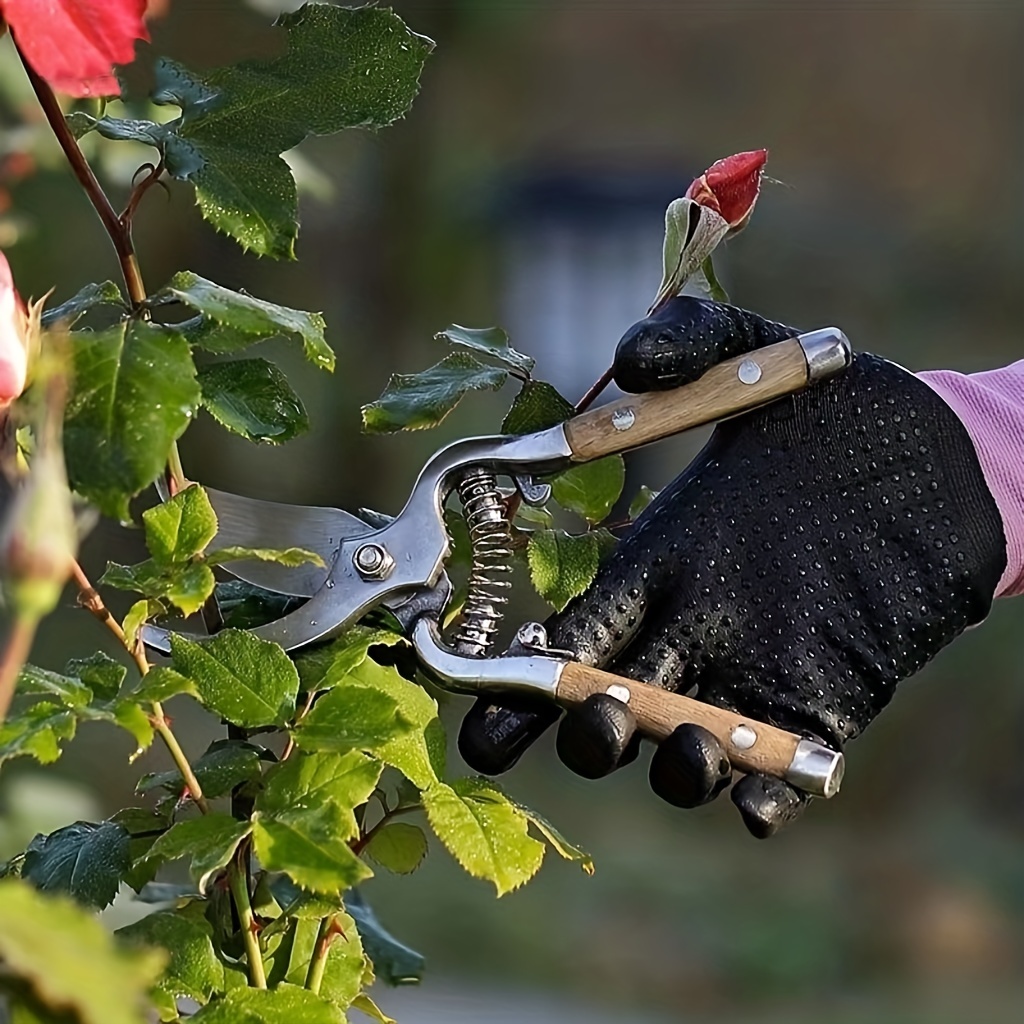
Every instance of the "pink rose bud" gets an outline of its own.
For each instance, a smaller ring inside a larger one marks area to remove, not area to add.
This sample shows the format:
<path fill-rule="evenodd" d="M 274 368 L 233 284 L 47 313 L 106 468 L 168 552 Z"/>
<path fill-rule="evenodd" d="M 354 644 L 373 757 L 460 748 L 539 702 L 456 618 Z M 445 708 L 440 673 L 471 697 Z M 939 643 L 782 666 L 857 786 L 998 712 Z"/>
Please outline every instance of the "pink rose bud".
<path fill-rule="evenodd" d="M 0 411 L 20 395 L 25 386 L 28 366 L 29 332 L 28 316 L 24 305 L 14 286 L 10 268 L 5 256 L 0 251 Z"/>
<path fill-rule="evenodd" d="M 686 197 L 719 213 L 729 225 L 731 233 L 741 230 L 749 219 L 758 197 L 763 169 L 767 160 L 768 150 L 761 149 L 736 154 L 717 161 L 702 175 L 693 181 L 686 193 Z"/>

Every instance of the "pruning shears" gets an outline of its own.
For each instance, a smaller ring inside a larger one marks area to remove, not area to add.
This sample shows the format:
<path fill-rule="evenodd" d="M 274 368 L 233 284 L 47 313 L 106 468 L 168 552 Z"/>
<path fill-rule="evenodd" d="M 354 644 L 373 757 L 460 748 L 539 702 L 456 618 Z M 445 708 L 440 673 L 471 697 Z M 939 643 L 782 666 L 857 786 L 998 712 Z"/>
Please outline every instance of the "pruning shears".
<path fill-rule="evenodd" d="M 464 693 L 516 692 L 543 695 L 565 706 L 580 703 L 594 693 L 607 693 L 629 704 L 644 735 L 658 742 L 683 723 L 699 723 L 717 736 L 737 770 L 777 775 L 810 794 L 829 798 L 839 789 L 845 764 L 841 752 L 731 711 L 575 662 L 571 653 L 549 648 L 545 628 L 536 621 L 524 624 L 505 653 L 490 654 L 507 599 L 511 528 L 498 476 L 510 477 L 524 503 L 543 504 L 549 492 L 539 477 L 749 411 L 842 372 L 852 360 L 850 343 L 839 329 L 823 327 L 712 366 L 699 380 L 673 390 L 623 397 L 545 430 L 524 435 L 463 438 L 437 451 L 423 467 L 402 512 L 382 526 L 335 508 L 274 503 L 207 488 L 219 525 L 214 546 L 299 547 L 316 552 L 324 564 L 293 567 L 253 560 L 231 563 L 230 573 L 261 588 L 302 600 L 300 606 L 251 632 L 290 651 L 332 638 L 375 609 L 386 609 L 400 623 L 426 675 L 443 688 Z M 459 623 L 448 635 L 442 628 L 453 592 L 445 566 L 453 548 L 444 521 L 444 506 L 454 491 L 461 502 L 469 529 L 472 563 Z M 169 651 L 168 632 L 147 626 L 143 639 L 157 650 Z"/>

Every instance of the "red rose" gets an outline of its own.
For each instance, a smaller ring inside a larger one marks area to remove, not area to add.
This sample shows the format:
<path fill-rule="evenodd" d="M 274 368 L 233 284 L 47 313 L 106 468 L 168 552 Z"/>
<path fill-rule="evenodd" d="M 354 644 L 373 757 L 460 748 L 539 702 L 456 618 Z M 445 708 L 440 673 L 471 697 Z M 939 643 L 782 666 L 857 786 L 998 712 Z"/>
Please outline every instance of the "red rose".
<path fill-rule="evenodd" d="M 77 97 L 119 95 L 120 88 L 113 74 L 114 66 L 133 62 L 136 40 L 149 38 L 143 19 L 148 0 L 0 0 L 0 28 L 4 20 L 10 26 L 19 48 L 31 67 L 56 90 Z"/>
<path fill-rule="evenodd" d="M 693 181 L 685 195 L 701 205 L 712 209 L 721 215 L 728 224 L 731 232 L 739 231 L 745 225 L 751 214 L 758 197 L 763 169 L 767 160 L 768 150 L 761 149 L 736 154 L 717 161 L 702 175 Z"/>

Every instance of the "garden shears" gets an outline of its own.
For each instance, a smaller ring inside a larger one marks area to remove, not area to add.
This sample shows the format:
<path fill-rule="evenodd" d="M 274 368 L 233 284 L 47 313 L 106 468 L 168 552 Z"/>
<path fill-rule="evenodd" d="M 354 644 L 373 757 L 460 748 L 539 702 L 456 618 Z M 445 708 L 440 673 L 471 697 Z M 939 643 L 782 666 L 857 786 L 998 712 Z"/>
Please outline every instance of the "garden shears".
<path fill-rule="evenodd" d="M 231 574 L 256 586 L 303 601 L 299 606 L 251 632 L 290 651 L 332 638 L 376 608 L 391 612 L 412 644 L 424 673 L 442 688 L 465 693 L 513 692 L 545 695 L 563 705 L 576 705 L 596 693 L 608 694 L 629 704 L 644 735 L 658 742 L 683 723 L 699 724 L 716 735 L 737 770 L 775 775 L 810 794 L 829 798 L 838 790 L 844 767 L 842 754 L 816 742 L 728 710 L 578 663 L 569 652 L 550 649 L 541 623 L 525 623 L 505 653 L 490 654 L 507 599 L 511 531 L 505 494 L 497 487 L 497 476 L 510 477 L 523 502 L 542 505 L 549 493 L 542 476 L 749 411 L 842 372 L 852 359 L 850 344 L 839 329 L 823 327 L 712 366 L 699 380 L 670 391 L 625 396 L 550 428 L 525 435 L 463 438 L 437 451 L 424 466 L 401 513 L 393 519 L 373 523 L 340 509 L 282 504 L 206 489 L 218 518 L 217 546 L 301 547 L 318 553 L 324 564 L 293 567 L 253 560 L 231 563 Z M 445 565 L 453 548 L 444 520 L 444 506 L 453 491 L 461 502 L 469 531 L 472 562 L 459 622 L 448 637 L 442 629 L 453 591 Z M 157 650 L 169 650 L 168 632 L 147 626 L 143 639 Z"/>

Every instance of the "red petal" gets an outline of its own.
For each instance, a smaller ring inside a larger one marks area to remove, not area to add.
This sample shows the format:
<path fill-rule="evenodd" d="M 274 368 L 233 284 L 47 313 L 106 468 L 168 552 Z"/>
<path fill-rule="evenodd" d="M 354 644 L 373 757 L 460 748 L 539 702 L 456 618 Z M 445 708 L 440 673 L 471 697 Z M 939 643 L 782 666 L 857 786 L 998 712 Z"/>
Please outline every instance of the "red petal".
<path fill-rule="evenodd" d="M 113 66 L 133 62 L 136 40 L 150 38 L 143 22 L 147 0 L 0 0 L 0 6 L 21 50 L 36 72 L 56 90 L 75 96 L 116 95 L 121 91 L 113 74 Z"/>
<path fill-rule="evenodd" d="M 749 216 L 758 196 L 762 172 L 767 159 L 768 150 L 763 149 L 739 153 L 717 161 L 701 177 L 718 202 L 719 211 L 731 227 L 737 227 Z"/>

